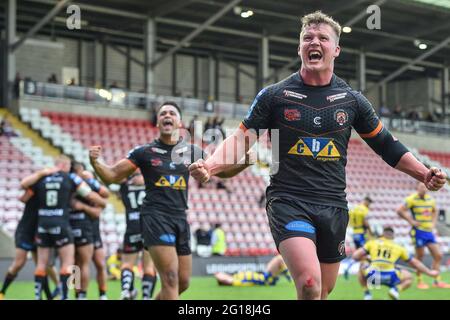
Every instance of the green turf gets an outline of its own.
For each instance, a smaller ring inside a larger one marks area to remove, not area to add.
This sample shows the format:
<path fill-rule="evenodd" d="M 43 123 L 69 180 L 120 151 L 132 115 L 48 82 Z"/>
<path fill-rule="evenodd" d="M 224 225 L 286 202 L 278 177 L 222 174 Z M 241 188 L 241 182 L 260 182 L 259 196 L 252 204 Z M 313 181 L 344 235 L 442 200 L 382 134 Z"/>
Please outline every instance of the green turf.
<path fill-rule="evenodd" d="M 242 299 L 257 300 L 274 300 L 279 299 L 288 300 L 295 299 L 296 296 L 293 284 L 288 282 L 284 278 L 280 280 L 276 286 L 266 287 L 234 287 L 218 286 L 213 277 L 193 277 L 190 288 L 182 295 L 181 299 L 202 300 L 238 300 Z M 363 292 L 357 281 L 355 276 L 351 276 L 348 281 L 339 276 L 336 287 L 328 299 L 355 300 L 362 300 Z M 401 299 L 439 300 L 450 299 L 450 289 L 431 288 L 427 290 L 420 290 L 415 287 L 415 282 L 413 286 L 401 294 Z M 32 282 L 25 282 L 17 281 L 12 284 L 7 293 L 6 299 L 33 299 L 34 291 Z M 120 293 L 120 281 L 110 281 L 108 285 L 108 296 L 110 300 L 119 299 Z M 387 289 L 383 287 L 384 288 L 372 290 L 374 299 L 388 299 Z M 97 286 L 95 282 L 91 282 L 88 294 L 88 299 L 97 299 L 98 295 Z M 442 273 L 442 279 L 450 284 L 450 273 Z M 430 285 L 431 283 L 431 278 L 425 278 Z M 137 281 L 137 288 L 140 288 L 140 283 Z M 159 281 L 156 289 L 159 290 Z"/>

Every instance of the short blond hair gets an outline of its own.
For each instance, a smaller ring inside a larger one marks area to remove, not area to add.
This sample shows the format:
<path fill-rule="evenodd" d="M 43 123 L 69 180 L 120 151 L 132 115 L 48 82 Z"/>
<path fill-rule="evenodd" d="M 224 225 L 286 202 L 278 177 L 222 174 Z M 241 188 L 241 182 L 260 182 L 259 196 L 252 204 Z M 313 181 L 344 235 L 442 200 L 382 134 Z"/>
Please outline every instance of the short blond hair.
<path fill-rule="evenodd" d="M 300 41 L 306 28 L 311 25 L 327 24 L 328 25 L 332 28 L 335 33 L 337 37 L 337 42 L 338 44 L 341 33 L 341 27 L 339 23 L 335 21 L 332 17 L 325 14 L 319 10 L 312 13 L 303 16 L 301 20 L 302 26 L 300 34 Z"/>

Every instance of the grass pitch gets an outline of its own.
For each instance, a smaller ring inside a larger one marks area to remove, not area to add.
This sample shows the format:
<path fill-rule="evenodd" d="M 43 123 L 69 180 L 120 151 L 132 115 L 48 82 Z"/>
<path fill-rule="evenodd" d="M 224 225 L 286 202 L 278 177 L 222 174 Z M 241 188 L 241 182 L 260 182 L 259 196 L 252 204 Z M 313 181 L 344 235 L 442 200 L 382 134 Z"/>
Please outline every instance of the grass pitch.
<path fill-rule="evenodd" d="M 283 278 L 274 286 L 237 287 L 219 286 L 213 277 L 192 277 L 190 288 L 181 296 L 181 299 L 188 300 L 294 300 L 296 296 L 294 285 Z M 338 279 L 335 289 L 329 297 L 330 300 L 361 300 L 363 297 L 363 291 L 358 282 L 356 276 L 352 276 L 346 281 L 341 275 Z M 416 288 L 416 281 L 408 290 L 401 292 L 400 299 L 405 300 L 450 300 L 450 289 L 432 288 L 425 290 L 420 290 Z M 18 300 L 27 299 L 34 300 L 34 282 L 15 281 L 10 287 L 6 295 L 5 299 L 14 299 Z M 120 281 L 109 281 L 107 297 L 111 300 L 119 299 L 120 295 Z M 383 287 L 380 289 L 372 289 L 373 298 L 379 300 L 388 300 L 387 288 Z M 89 286 L 88 297 L 89 301 L 98 299 L 98 291 L 96 283 L 92 281 Z M 442 273 L 442 280 L 450 284 L 450 272 Z M 134 285 L 140 290 L 139 297 L 141 299 L 141 287 L 140 282 L 138 279 Z M 425 277 L 426 282 L 431 285 L 433 279 Z M 155 292 L 158 292 L 160 285 L 159 280 Z"/>

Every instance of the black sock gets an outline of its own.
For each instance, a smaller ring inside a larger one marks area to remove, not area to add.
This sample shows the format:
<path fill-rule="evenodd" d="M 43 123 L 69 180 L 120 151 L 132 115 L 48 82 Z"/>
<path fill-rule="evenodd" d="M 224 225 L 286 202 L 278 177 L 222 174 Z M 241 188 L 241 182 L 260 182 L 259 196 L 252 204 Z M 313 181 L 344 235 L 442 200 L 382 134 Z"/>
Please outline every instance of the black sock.
<path fill-rule="evenodd" d="M 132 291 L 134 287 L 133 283 L 134 281 L 134 274 L 132 270 L 128 269 L 122 269 L 121 274 L 121 287 L 122 291 Z"/>
<path fill-rule="evenodd" d="M 142 285 L 143 299 L 150 299 L 153 295 L 154 289 L 156 285 L 157 279 L 156 274 L 155 276 L 144 274 L 142 281 Z"/>
<path fill-rule="evenodd" d="M 45 276 L 43 286 L 42 290 L 43 289 L 45 294 L 47 298 L 47 300 L 52 300 L 53 298 L 52 299 L 52 294 L 49 288 L 48 278 L 49 277 Z"/>
<path fill-rule="evenodd" d="M 42 298 L 42 292 L 44 285 L 46 276 L 39 275 L 35 275 L 34 279 L 35 281 L 35 300 L 41 300 Z"/>
<path fill-rule="evenodd" d="M 60 279 L 62 291 L 61 296 L 61 300 L 67 300 L 68 298 L 68 283 L 67 283 L 70 276 L 70 274 L 60 274 Z"/>
<path fill-rule="evenodd" d="M 14 275 L 9 272 L 7 272 L 7 273 L 4 280 L 2 288 L 0 291 L 0 293 L 1 293 L 5 294 L 7 289 L 12 282 L 13 282 L 16 277 L 16 275 Z"/>

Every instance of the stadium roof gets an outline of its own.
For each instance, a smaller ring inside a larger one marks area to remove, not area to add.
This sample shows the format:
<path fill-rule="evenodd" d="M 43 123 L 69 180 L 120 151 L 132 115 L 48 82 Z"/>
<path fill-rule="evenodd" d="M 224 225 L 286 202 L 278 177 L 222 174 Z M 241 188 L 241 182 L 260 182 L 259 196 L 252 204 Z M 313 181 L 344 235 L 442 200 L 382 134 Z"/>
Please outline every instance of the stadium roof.
<path fill-rule="evenodd" d="M 362 49 L 366 52 L 367 74 L 368 80 L 379 81 L 405 64 L 437 46 L 450 36 L 450 15 L 449 0 L 380 0 L 376 1 L 358 0 L 285 0 L 281 1 L 265 0 L 233 0 L 239 3 L 182 47 L 178 52 L 203 56 L 212 55 L 231 61 L 257 64 L 262 34 L 269 36 L 270 60 L 271 67 L 280 68 L 289 64 L 293 71 L 300 63 L 295 62 L 301 16 L 318 9 L 333 16 L 343 26 L 350 25 L 352 29 L 351 33 L 343 33 L 341 37 L 342 52 L 336 65 L 336 72 L 346 78 L 353 78 L 357 71 L 358 52 Z M 48 24 L 38 32 L 42 34 L 105 41 L 111 44 L 143 47 L 145 18 L 155 17 L 157 32 L 157 48 L 161 51 L 168 50 L 231 2 L 226 0 L 79 0 L 70 2 L 80 6 L 83 23 L 81 31 L 67 30 L 65 20 L 68 14 L 63 10 Z M 19 32 L 26 32 L 51 10 L 57 2 L 56 0 L 22 0 L 18 2 L 17 28 Z M 450 63 L 450 42 L 415 66 L 410 67 L 400 78 L 408 79 L 426 76 L 438 76 L 439 67 Z M 371 30 L 367 29 L 366 20 L 371 14 L 366 12 L 367 7 L 375 3 L 381 7 L 381 30 Z M 254 14 L 245 19 L 240 15 L 251 10 Z M 3 9 L 0 24 L 4 26 L 5 17 Z M 418 47 L 420 43 L 426 44 L 427 49 L 423 50 Z"/>

